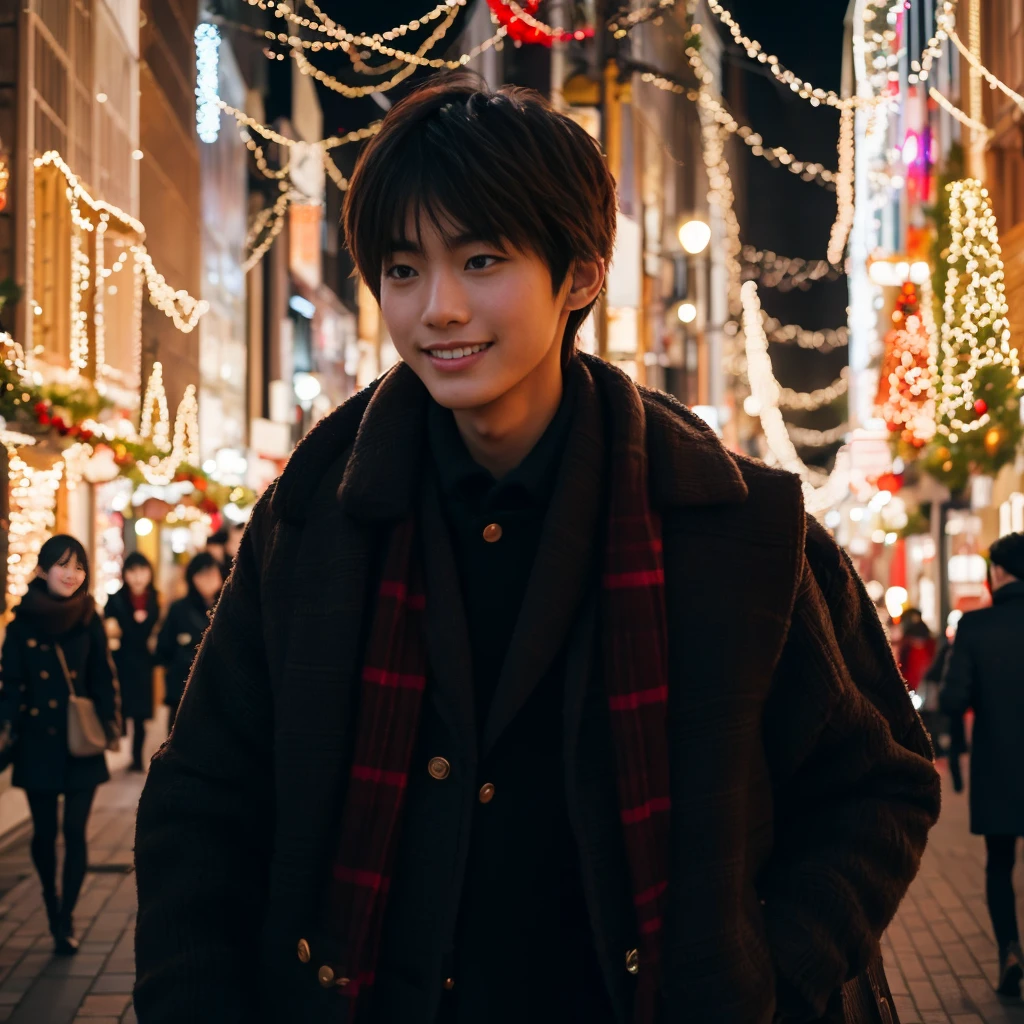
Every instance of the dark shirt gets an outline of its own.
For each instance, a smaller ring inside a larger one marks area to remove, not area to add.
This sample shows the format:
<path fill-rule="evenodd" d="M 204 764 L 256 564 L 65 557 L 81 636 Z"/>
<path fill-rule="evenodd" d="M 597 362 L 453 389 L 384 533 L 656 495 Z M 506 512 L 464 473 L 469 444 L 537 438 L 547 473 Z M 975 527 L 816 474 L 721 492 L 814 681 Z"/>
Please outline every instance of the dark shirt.
<path fill-rule="evenodd" d="M 432 403 L 429 415 L 429 442 L 440 484 L 442 507 L 448 525 L 459 575 L 471 648 L 478 728 L 483 727 L 519 615 L 572 420 L 574 401 L 571 385 L 567 387 L 555 416 L 524 462 L 500 480 L 473 460 L 459 433 L 452 412 Z M 500 527 L 500 540 L 487 540 L 498 532 Z"/>

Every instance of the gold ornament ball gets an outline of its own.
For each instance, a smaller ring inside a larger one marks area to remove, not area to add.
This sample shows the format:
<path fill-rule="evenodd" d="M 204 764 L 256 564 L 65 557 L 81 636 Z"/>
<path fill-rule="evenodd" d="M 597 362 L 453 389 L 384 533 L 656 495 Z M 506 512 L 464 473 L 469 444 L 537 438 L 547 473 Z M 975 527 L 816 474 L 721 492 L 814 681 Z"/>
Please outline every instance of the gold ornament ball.
<path fill-rule="evenodd" d="M 986 433 L 984 441 L 986 450 L 991 456 L 999 449 L 1002 439 L 1002 432 L 997 428 L 992 428 Z"/>
<path fill-rule="evenodd" d="M 947 461 L 943 463 L 942 470 L 947 473 L 951 472 L 953 468 L 953 463 L 951 460 L 947 460 Z"/>
<path fill-rule="evenodd" d="M 950 449 L 944 446 L 938 449 L 937 454 L 938 458 L 945 461 L 949 459 L 951 454 Z"/>

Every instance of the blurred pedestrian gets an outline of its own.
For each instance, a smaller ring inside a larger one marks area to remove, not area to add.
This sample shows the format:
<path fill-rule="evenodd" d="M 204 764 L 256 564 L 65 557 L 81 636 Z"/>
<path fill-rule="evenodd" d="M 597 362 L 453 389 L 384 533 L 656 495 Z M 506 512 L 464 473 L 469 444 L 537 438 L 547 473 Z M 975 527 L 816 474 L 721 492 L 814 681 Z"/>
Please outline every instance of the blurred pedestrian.
<path fill-rule="evenodd" d="M 186 569 L 187 594 L 171 604 L 158 636 L 156 656 L 159 663 L 165 666 L 165 704 L 168 708 L 168 734 L 172 730 L 191 667 L 203 636 L 209 624 L 209 617 L 220 593 L 224 581 L 221 565 L 211 552 L 207 551 L 193 556 Z"/>
<path fill-rule="evenodd" d="M 993 606 L 966 613 L 960 620 L 941 701 L 942 710 L 951 716 L 962 716 L 971 707 L 975 713 L 971 744 L 970 801 L 970 832 L 985 836 L 987 850 L 986 894 L 999 954 L 999 994 L 1019 998 L 1024 962 L 1020 941 L 1012 877 L 1017 839 L 1024 834 L 1024 774 L 1020 757 L 1024 748 L 1024 684 L 1021 677 L 1020 645 L 1024 632 L 1024 533 L 1004 535 L 990 549 L 990 583 Z"/>
<path fill-rule="evenodd" d="M 118 686 L 103 626 L 90 591 L 89 563 L 82 543 L 67 534 L 48 539 L 40 549 L 36 574 L 15 611 L 3 644 L 0 713 L 4 735 L 13 739 L 13 785 L 25 789 L 34 825 L 30 853 L 41 883 L 48 921 L 58 955 L 73 955 L 78 949 L 72 916 L 87 867 L 86 827 L 96 788 L 110 778 L 103 748 L 116 749 L 121 736 Z M 101 731 L 87 751 L 78 746 L 69 725 L 69 695 L 92 700 Z M 57 864 L 58 796 L 63 798 L 64 867 L 60 894 L 56 884 Z"/>
<path fill-rule="evenodd" d="M 147 557 L 137 550 L 126 557 L 122 571 L 122 587 L 108 598 L 104 611 L 105 625 L 120 685 L 123 718 L 132 722 L 132 762 L 130 770 L 140 772 L 144 770 L 143 757 L 146 723 L 153 715 L 153 677 L 155 662 L 156 631 L 160 613 L 158 595 L 153 584 L 153 569 Z"/>
<path fill-rule="evenodd" d="M 208 537 L 205 547 L 205 551 L 213 556 L 216 561 L 221 567 L 223 576 L 227 578 L 227 547 L 229 536 L 227 527 L 221 527 Z"/>
<path fill-rule="evenodd" d="M 224 561 L 225 569 L 225 580 L 230 572 L 238 553 L 245 528 L 245 524 L 231 522 L 227 528 L 227 536 L 225 544 L 225 557 Z"/>
<path fill-rule="evenodd" d="M 950 623 L 934 658 L 925 675 L 925 680 L 938 696 L 935 706 L 941 718 L 945 720 L 948 744 L 944 752 L 947 760 L 954 792 L 961 793 L 964 787 L 961 762 L 961 757 L 968 751 L 963 714 L 942 714 L 941 709 L 941 694 L 947 681 L 949 664 L 951 660 L 956 632 L 956 625 Z M 939 744 L 936 740 L 937 754 Z"/>
<path fill-rule="evenodd" d="M 916 608 L 907 608 L 902 619 L 902 637 L 899 644 L 898 663 L 909 689 L 917 691 L 934 659 L 936 644 L 920 610 Z"/>
<path fill-rule="evenodd" d="M 824 528 L 806 516 L 798 479 L 729 453 L 705 423 L 668 396 L 643 389 L 613 364 L 576 352 L 577 331 L 597 302 L 614 245 L 617 187 L 593 138 L 534 92 L 509 87 L 496 94 L 466 73 L 437 80 L 393 105 L 354 169 L 343 216 L 348 247 L 403 360 L 309 432 L 255 512 L 194 667 L 172 737 L 154 760 L 138 813 L 135 1007 L 140 1024 L 194 1020 L 486 1024 L 812 1021 L 835 1015 L 846 979 L 875 1018 L 892 1016 L 877 944 L 916 870 L 939 800 L 930 747 L 863 586 Z"/>

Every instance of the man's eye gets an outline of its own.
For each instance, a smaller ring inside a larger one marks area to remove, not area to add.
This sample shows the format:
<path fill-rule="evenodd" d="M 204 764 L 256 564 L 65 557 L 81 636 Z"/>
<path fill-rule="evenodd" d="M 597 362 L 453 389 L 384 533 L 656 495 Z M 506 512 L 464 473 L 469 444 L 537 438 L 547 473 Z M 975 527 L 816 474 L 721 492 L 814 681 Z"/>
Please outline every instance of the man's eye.
<path fill-rule="evenodd" d="M 489 255 L 477 255 L 470 258 L 467 262 L 467 269 L 476 270 L 486 269 L 500 261 L 500 257 Z"/>
<path fill-rule="evenodd" d="M 407 265 L 396 264 L 389 268 L 386 272 L 387 277 L 397 280 L 404 280 L 414 275 L 414 269 Z"/>

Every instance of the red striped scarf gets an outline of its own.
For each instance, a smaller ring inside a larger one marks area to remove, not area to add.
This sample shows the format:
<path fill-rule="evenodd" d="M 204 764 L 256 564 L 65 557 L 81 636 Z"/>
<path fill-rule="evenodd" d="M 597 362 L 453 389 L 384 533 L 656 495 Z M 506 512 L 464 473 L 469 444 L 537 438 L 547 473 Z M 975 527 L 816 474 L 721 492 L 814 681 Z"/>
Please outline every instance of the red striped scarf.
<path fill-rule="evenodd" d="M 638 983 L 633 1024 L 653 1024 L 660 973 L 661 936 L 668 878 L 669 772 L 666 726 L 667 684 L 667 639 L 660 521 L 648 505 L 646 454 L 624 449 L 613 451 L 610 504 L 602 580 L 603 669 L 617 760 L 620 809 L 640 938 Z M 392 531 L 364 666 L 356 742 L 330 896 L 332 920 L 344 922 L 344 964 L 336 973 L 338 986 L 353 1002 L 372 984 L 427 671 L 424 625 L 425 594 L 414 519 L 409 517 Z"/>

